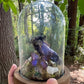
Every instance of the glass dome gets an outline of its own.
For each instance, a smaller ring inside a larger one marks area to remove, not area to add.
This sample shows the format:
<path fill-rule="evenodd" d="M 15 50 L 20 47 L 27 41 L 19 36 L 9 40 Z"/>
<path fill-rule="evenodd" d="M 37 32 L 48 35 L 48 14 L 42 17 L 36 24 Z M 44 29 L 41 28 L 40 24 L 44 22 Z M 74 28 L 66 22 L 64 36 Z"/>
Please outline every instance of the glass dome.
<path fill-rule="evenodd" d="M 19 20 L 18 23 L 18 35 L 19 49 L 20 67 L 20 74 L 24 77 L 29 79 L 38 80 L 46 80 L 51 77 L 57 78 L 57 79 L 61 77 L 63 75 L 64 71 L 64 60 L 65 42 L 65 20 L 63 15 L 59 8 L 53 3 L 50 1 L 49 3 L 49 0 L 39 0 L 37 1 L 32 3 L 28 5 L 24 8 L 20 14 Z"/>

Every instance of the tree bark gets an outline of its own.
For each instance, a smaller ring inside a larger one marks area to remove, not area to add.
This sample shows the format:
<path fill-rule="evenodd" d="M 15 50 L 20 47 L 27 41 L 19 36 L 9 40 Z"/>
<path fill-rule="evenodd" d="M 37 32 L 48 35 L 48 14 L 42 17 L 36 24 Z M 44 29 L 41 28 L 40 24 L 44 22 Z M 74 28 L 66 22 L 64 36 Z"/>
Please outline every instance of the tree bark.
<path fill-rule="evenodd" d="M 23 3 L 20 2 L 20 0 L 18 0 L 19 10 L 20 13 L 23 8 Z"/>
<path fill-rule="evenodd" d="M 14 47 L 13 34 L 13 30 L 11 16 L 10 10 L 7 12 L 4 11 L 2 4 L 0 4 L 0 84 L 9 84 L 7 82 L 8 78 L 7 80 L 8 73 L 10 68 L 13 63 L 16 63 L 16 57 Z"/>
<path fill-rule="evenodd" d="M 78 46 L 84 47 L 83 45 L 84 43 L 84 30 L 81 29 L 83 28 L 81 28 L 78 33 Z M 80 15 L 80 21 L 79 25 L 80 27 L 84 25 L 84 15 Z"/>
<path fill-rule="evenodd" d="M 54 4 L 57 5 L 58 5 L 59 2 L 58 1 L 54 1 Z"/>
<path fill-rule="evenodd" d="M 78 0 L 73 0 L 75 1 L 71 0 L 68 0 L 68 13 L 69 25 L 68 36 L 67 41 L 66 54 L 69 54 L 71 56 L 75 55 L 75 48 L 76 50 L 75 45 L 75 36 L 76 24 L 76 20 L 77 10 L 77 6 Z"/>

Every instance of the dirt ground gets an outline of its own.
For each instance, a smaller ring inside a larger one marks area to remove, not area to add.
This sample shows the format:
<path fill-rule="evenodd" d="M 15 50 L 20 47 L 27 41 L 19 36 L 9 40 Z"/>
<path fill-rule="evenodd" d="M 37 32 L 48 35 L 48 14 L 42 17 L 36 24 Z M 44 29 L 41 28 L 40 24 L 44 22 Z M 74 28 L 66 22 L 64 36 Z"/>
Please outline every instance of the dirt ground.
<path fill-rule="evenodd" d="M 82 64 L 75 64 L 71 65 L 67 65 L 68 69 L 69 67 L 71 78 L 71 83 L 69 84 L 84 84 L 84 65 Z"/>

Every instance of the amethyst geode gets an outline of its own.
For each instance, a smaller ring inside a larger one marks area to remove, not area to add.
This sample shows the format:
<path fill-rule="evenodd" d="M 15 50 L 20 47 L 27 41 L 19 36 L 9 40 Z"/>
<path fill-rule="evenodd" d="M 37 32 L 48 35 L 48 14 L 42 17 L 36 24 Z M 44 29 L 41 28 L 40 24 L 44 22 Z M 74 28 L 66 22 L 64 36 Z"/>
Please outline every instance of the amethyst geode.
<path fill-rule="evenodd" d="M 24 64 L 21 68 L 20 70 L 21 74 L 25 76 L 27 78 L 37 80 L 46 80 L 51 77 L 59 78 L 61 75 L 59 75 L 63 73 L 61 68 L 62 66 L 61 67 L 62 61 L 61 59 L 56 52 L 54 50 L 50 48 L 49 44 L 45 41 L 46 37 L 47 36 L 38 36 L 36 37 L 31 39 L 31 43 L 33 46 L 35 50 L 34 52 L 31 52 L 30 57 L 26 60 Z"/>

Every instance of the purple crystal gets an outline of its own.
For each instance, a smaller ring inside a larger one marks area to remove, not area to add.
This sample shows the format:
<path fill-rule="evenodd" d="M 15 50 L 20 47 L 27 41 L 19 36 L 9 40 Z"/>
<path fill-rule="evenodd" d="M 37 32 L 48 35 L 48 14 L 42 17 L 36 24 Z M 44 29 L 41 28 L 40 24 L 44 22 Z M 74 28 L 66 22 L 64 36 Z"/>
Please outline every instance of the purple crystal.
<path fill-rule="evenodd" d="M 33 45 L 35 49 L 36 51 L 37 49 L 37 51 L 43 59 L 43 57 L 44 55 L 44 59 L 47 61 L 51 60 L 59 64 L 60 64 L 59 61 L 59 57 L 56 52 L 47 45 L 48 44 L 43 41 L 44 37 L 38 36 L 39 37 L 35 37 L 32 41 Z"/>
<path fill-rule="evenodd" d="M 37 64 L 38 62 L 37 58 L 36 60 L 32 60 L 32 66 L 34 66 L 34 68 Z"/>
<path fill-rule="evenodd" d="M 39 58 L 39 57 L 36 53 L 32 53 L 31 55 L 32 59 L 32 66 L 36 66 L 38 62 Z"/>
<path fill-rule="evenodd" d="M 48 61 L 50 59 L 55 62 L 56 62 L 60 59 L 59 58 L 56 52 L 49 47 L 44 41 L 41 47 L 41 52 L 45 57 L 45 59 L 46 57 Z"/>
<path fill-rule="evenodd" d="M 43 42 L 42 46 L 41 47 L 42 54 L 45 56 L 48 56 L 49 54 L 49 47 Z"/>
<path fill-rule="evenodd" d="M 37 66 L 37 64 L 41 65 L 42 66 L 42 68 L 46 68 L 47 67 L 47 64 L 46 61 L 44 60 L 44 58 L 39 58 L 39 56 L 36 53 L 32 53 L 31 56 L 32 57 L 32 66 L 36 67 Z M 38 62 L 40 62 L 38 63 Z"/>
<path fill-rule="evenodd" d="M 36 53 L 32 53 L 31 56 L 32 56 L 32 60 L 39 59 L 39 57 Z"/>
<path fill-rule="evenodd" d="M 43 59 L 40 64 L 41 64 L 41 66 L 45 69 L 47 66 L 47 64 Z"/>

